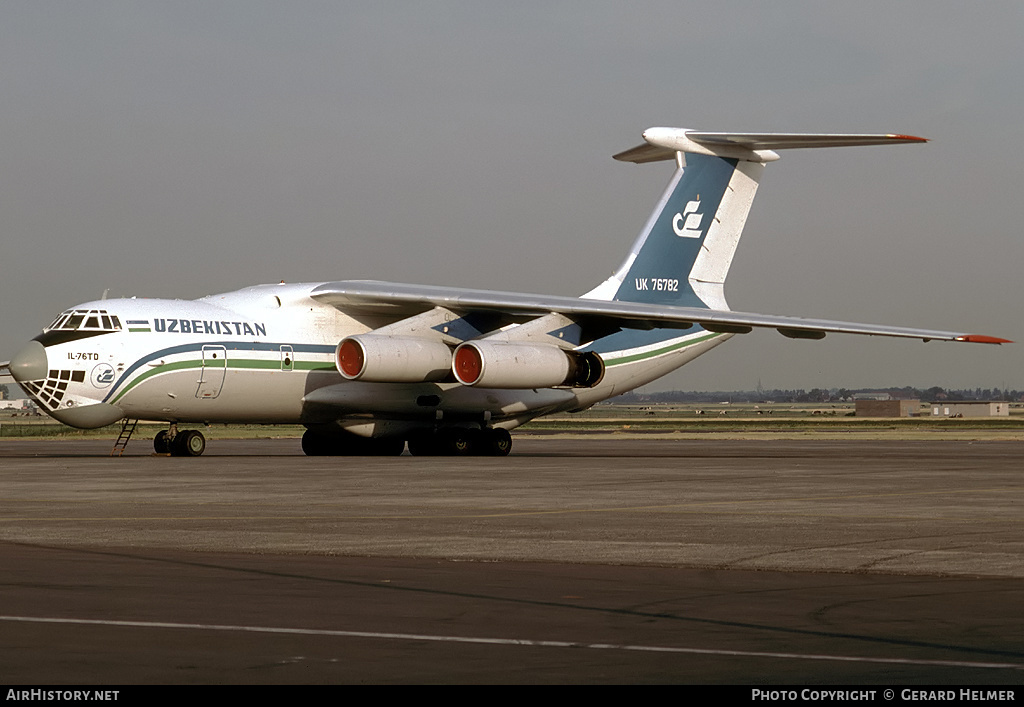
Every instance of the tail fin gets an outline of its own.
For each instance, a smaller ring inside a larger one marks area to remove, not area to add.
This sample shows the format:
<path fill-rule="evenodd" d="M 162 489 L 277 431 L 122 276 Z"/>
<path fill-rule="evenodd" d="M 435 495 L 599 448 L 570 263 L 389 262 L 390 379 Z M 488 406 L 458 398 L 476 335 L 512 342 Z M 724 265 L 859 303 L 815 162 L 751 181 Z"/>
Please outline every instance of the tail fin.
<path fill-rule="evenodd" d="M 728 309 L 723 292 L 723 285 L 759 182 L 764 164 L 706 155 L 687 154 L 682 166 L 677 168 L 664 193 L 632 247 L 626 259 L 610 279 L 583 297 L 682 306 Z"/>
<path fill-rule="evenodd" d="M 711 133 L 672 128 L 650 128 L 643 134 L 647 143 L 614 156 L 618 160 L 642 163 L 675 158 L 677 165 L 675 173 L 624 262 L 609 279 L 582 297 L 589 299 L 626 301 L 727 310 L 723 286 L 766 163 L 779 158 L 773 149 L 805 147 L 824 147 L 923 142 L 923 138 L 901 135 L 851 135 Z"/>

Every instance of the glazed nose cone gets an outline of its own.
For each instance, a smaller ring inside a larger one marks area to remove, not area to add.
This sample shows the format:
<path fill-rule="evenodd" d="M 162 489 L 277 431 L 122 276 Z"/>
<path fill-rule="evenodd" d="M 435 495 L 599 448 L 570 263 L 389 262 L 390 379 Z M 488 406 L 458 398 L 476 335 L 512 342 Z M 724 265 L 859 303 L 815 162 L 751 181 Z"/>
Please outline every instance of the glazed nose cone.
<path fill-rule="evenodd" d="M 28 382 L 46 378 L 48 371 L 48 361 L 45 347 L 37 341 L 31 341 L 19 351 L 9 364 L 11 375 L 17 382 Z"/>

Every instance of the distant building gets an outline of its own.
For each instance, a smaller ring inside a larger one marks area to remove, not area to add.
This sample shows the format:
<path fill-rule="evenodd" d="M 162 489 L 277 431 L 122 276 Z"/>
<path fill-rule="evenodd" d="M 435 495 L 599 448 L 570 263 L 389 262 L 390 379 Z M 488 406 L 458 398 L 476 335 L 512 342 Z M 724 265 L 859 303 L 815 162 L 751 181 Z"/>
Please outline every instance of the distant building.
<path fill-rule="evenodd" d="M 964 401 L 952 402 L 943 401 L 931 403 L 932 417 L 984 417 L 1009 416 L 1009 403 L 1000 401 L 995 402 L 989 401 Z"/>
<path fill-rule="evenodd" d="M 24 398 L 20 399 L 8 399 L 0 400 L 0 411 L 6 410 L 25 411 L 34 410 L 35 408 L 34 404 L 28 398 Z"/>
<path fill-rule="evenodd" d="M 853 397 L 855 401 L 867 400 L 886 401 L 891 400 L 892 398 L 891 394 L 887 392 L 877 392 L 873 393 L 855 393 Z"/>
<path fill-rule="evenodd" d="M 917 415 L 920 405 L 920 400 L 876 399 L 856 399 L 855 404 L 855 416 L 860 417 L 912 417 Z"/>

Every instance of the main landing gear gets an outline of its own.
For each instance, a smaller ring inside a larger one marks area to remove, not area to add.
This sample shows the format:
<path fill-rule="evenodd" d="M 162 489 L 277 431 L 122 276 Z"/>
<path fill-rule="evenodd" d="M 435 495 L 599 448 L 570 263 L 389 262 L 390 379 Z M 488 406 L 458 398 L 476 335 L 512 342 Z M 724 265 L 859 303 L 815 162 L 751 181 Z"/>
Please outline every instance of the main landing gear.
<path fill-rule="evenodd" d="M 417 456 L 505 456 L 510 453 L 512 445 L 511 435 L 507 430 L 500 428 L 473 429 L 467 428 L 445 428 L 432 432 L 425 431 L 412 436 L 408 441 L 410 454 Z"/>
<path fill-rule="evenodd" d="M 206 443 L 204 435 L 197 430 L 188 430 L 178 431 L 175 425 L 171 425 L 170 429 L 158 432 L 154 438 L 154 451 L 159 454 L 169 454 L 173 456 L 185 456 L 196 457 L 202 455 L 205 450 Z"/>
<path fill-rule="evenodd" d="M 342 431 L 332 434 L 326 434 L 307 429 L 302 438 L 302 451 L 309 456 L 397 456 L 402 454 L 405 444 L 404 440 L 397 438 L 374 439 L 361 437 Z"/>
<path fill-rule="evenodd" d="M 465 428 L 444 428 L 436 431 L 423 430 L 410 436 L 408 443 L 410 454 L 417 456 L 506 456 L 511 452 L 512 440 L 508 431 L 500 428 L 475 429 Z M 400 456 L 405 448 L 405 440 L 397 438 L 368 439 L 342 431 L 327 434 L 318 431 L 308 430 L 302 436 L 302 449 L 307 456 Z"/>

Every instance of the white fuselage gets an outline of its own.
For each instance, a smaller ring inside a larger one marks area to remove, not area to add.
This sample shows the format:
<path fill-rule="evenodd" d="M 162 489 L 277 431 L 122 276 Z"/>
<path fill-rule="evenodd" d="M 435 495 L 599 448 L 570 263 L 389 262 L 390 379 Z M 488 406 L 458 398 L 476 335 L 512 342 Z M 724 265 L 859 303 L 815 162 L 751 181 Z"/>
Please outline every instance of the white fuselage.
<path fill-rule="evenodd" d="M 30 392 L 57 419 L 79 427 L 101 426 L 123 417 L 174 422 L 222 422 L 319 425 L 336 424 L 366 437 L 393 434 L 407 428 L 437 423 L 480 422 L 509 429 L 539 415 L 559 410 L 581 409 L 644 384 L 685 363 L 730 336 L 700 331 L 614 351 L 600 351 L 607 365 L 604 379 L 594 388 L 484 389 L 453 383 L 374 383 L 345 380 L 334 363 L 337 343 L 346 337 L 372 331 L 387 322 L 382 314 L 350 314 L 308 296 L 317 283 L 256 286 L 194 300 L 124 299 L 96 301 L 78 305 L 74 311 L 102 311 L 117 319 L 118 329 L 64 341 L 67 333 L 50 329 L 36 339 L 45 345 L 48 380 Z"/>

